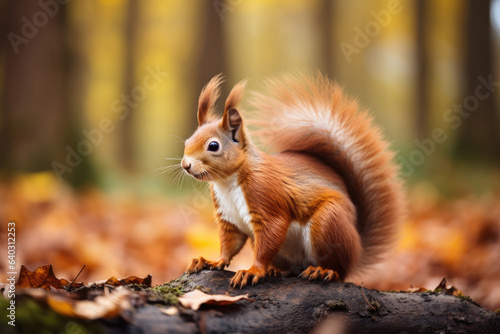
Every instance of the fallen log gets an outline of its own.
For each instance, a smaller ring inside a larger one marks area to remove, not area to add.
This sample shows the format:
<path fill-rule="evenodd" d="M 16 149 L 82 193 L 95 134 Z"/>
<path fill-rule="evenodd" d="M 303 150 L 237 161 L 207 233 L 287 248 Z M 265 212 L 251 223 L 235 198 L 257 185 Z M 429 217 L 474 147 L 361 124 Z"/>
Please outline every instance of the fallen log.
<path fill-rule="evenodd" d="M 249 295 L 255 302 L 243 300 L 229 306 L 219 306 L 205 305 L 196 311 L 177 305 L 179 312 L 175 315 L 164 315 L 157 306 L 149 304 L 139 308 L 132 316 L 126 329 L 126 333 L 246 333 L 250 332 L 267 333 L 308 333 L 318 328 L 324 322 L 323 329 L 352 333 L 500 333 L 500 315 L 481 307 L 469 299 L 431 292 L 412 293 L 402 292 L 384 292 L 363 288 L 352 283 L 342 282 L 325 283 L 305 280 L 296 277 L 276 278 L 265 278 L 259 284 L 241 289 L 229 288 L 229 282 L 234 273 L 226 271 L 203 271 L 189 276 L 185 285 L 186 289 L 202 288 L 212 294 Z M 123 333 L 123 323 L 108 324 L 106 330 L 110 333 Z"/>

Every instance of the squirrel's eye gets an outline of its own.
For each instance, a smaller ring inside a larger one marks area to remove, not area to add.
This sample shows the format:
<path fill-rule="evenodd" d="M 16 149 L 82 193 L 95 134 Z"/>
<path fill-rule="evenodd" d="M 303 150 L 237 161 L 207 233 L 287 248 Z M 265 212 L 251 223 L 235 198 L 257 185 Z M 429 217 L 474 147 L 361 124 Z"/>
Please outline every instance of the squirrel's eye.
<path fill-rule="evenodd" d="M 211 151 L 215 152 L 219 150 L 219 143 L 215 141 L 211 141 L 213 142 L 210 142 L 208 146 L 208 150 Z"/>

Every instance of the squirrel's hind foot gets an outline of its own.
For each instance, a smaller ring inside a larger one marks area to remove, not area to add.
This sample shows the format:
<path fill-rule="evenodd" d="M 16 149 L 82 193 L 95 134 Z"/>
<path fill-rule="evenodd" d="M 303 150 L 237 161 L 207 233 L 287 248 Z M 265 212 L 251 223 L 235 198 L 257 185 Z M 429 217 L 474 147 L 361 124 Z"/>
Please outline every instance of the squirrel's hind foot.
<path fill-rule="evenodd" d="M 302 272 L 299 276 L 301 278 L 312 280 L 322 280 L 325 282 L 336 281 L 340 281 L 340 278 L 337 272 L 333 270 L 329 269 L 325 269 L 319 266 L 316 267 L 310 266 L 307 269 Z"/>

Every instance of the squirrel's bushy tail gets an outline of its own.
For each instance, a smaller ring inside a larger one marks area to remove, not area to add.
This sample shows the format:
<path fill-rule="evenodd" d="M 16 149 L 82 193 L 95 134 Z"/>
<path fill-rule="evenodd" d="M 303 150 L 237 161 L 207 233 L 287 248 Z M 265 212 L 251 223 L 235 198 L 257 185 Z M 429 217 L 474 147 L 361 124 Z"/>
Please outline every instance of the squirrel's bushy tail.
<path fill-rule="evenodd" d="M 340 87 L 320 74 L 314 76 L 301 75 L 295 76 L 284 75 L 278 79 L 269 80 L 266 89 L 269 95 L 259 94 L 254 95 L 253 103 L 257 111 L 256 117 L 251 123 L 259 126 L 256 138 L 269 147 L 272 152 L 297 151 L 316 156 L 329 165 L 341 175 L 348 189 L 349 195 L 357 210 L 357 228 L 361 236 L 363 251 L 360 263 L 361 267 L 376 262 L 394 239 L 397 227 L 404 215 L 405 210 L 403 188 L 398 176 L 398 168 L 393 161 L 394 155 L 389 149 L 389 144 L 384 140 L 378 127 L 373 124 L 372 118 L 367 111 L 360 111 L 355 100 L 345 97 Z"/>

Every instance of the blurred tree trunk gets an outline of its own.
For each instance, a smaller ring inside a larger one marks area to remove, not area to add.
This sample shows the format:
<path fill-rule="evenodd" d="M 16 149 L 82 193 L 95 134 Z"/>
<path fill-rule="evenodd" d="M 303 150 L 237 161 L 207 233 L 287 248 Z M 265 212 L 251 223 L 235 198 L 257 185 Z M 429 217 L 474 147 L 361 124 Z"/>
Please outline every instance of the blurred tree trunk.
<path fill-rule="evenodd" d="M 124 93 L 129 95 L 136 84 L 135 77 L 135 50 L 137 30 L 138 12 L 138 0 L 128 0 L 126 6 L 125 41 L 125 46 L 124 55 L 125 59 L 124 64 Z M 129 108 L 128 116 L 123 119 L 121 130 L 120 157 L 123 166 L 131 172 L 135 167 L 134 160 L 133 133 L 133 124 L 135 117 L 135 112 L 134 108 Z"/>
<path fill-rule="evenodd" d="M 417 66 L 416 99 L 415 130 L 418 138 L 424 138 L 428 135 L 429 115 L 429 96 L 427 91 L 428 79 L 428 58 L 426 32 L 427 20 L 427 0 L 420 0 L 416 2 L 416 22 L 417 44 Z"/>
<path fill-rule="evenodd" d="M 66 125 L 63 64 L 64 52 L 62 42 L 63 38 L 65 11 L 64 6 L 58 6 L 57 12 L 53 7 L 51 12 L 45 11 L 37 1 L 20 0 L 18 1 L 8 1 L 3 4 L 4 26 L 3 42 L 5 55 L 1 114 L 0 163 L 6 170 L 38 170 L 51 169 L 51 164 L 58 156 L 58 151 L 64 141 L 64 129 Z"/>
<path fill-rule="evenodd" d="M 84 107 L 87 94 L 87 73 L 88 71 L 87 60 L 81 47 L 83 36 L 88 30 L 88 28 L 79 26 L 71 21 L 69 14 L 65 8 L 66 13 L 63 18 L 64 20 L 63 43 L 64 56 L 62 65 L 64 73 L 64 97 L 65 116 L 62 120 L 64 123 L 64 142 L 59 144 L 58 161 L 65 164 L 66 155 L 65 146 L 68 145 L 73 148 L 77 148 L 80 141 L 88 139 L 82 133 L 85 127 L 85 114 Z M 64 175 L 64 180 L 68 182 L 77 188 L 83 188 L 89 184 L 96 183 L 98 179 L 98 173 L 90 157 L 85 157 L 82 161 L 80 165 L 73 169 L 72 173 Z"/>
<path fill-rule="evenodd" d="M 0 169 L 7 167 L 6 157 L 7 153 L 7 139 L 8 141 L 6 130 L 6 117 L 4 100 L 5 98 L 5 70 L 6 72 L 5 65 L 0 68 L 0 129 Z M 7 9 L 8 5 L 7 1 L 0 1 L 0 34 L 3 36 L 7 36 L 8 32 L 8 27 L 7 20 L 8 16 Z M 0 63 L 6 64 L 6 60 L 7 48 L 10 47 L 9 42 L 7 38 L 0 38 Z"/>
<path fill-rule="evenodd" d="M 466 89 L 463 102 L 466 116 L 462 119 L 463 123 L 459 130 L 459 135 L 457 147 L 458 155 L 466 154 L 481 159 L 500 161 L 500 145 L 499 136 L 500 130 L 498 110 L 493 94 L 498 94 L 499 87 L 488 87 L 482 82 L 488 82 L 490 77 L 498 83 L 498 78 L 493 77 L 494 72 L 493 68 L 490 13 L 490 1 L 467 0 L 467 4 L 465 28 L 466 38 L 464 54 L 465 54 L 465 77 Z M 482 98 L 478 95 L 489 93 L 488 97 Z M 491 92 L 487 88 L 493 88 L 496 92 Z M 480 86 L 484 86 L 478 92 L 478 90 Z"/>
<path fill-rule="evenodd" d="M 226 68 L 225 45 L 223 30 L 223 24 L 227 15 L 233 10 L 232 6 L 225 1 L 220 0 L 214 1 L 203 1 L 199 3 L 200 9 L 201 21 L 198 26 L 199 32 L 200 51 L 201 50 L 194 61 L 195 65 L 192 70 L 192 96 L 189 111 L 189 116 L 193 129 L 197 124 L 197 117 L 196 113 L 197 107 L 198 97 L 202 89 L 214 75 L 222 73 L 227 77 L 228 73 L 224 73 Z M 227 96 L 226 84 L 222 84 L 221 97 Z M 186 134 L 186 138 L 191 135 L 192 129 Z M 219 103 L 219 106 L 224 104 Z"/>
<path fill-rule="evenodd" d="M 332 50 L 333 39 L 334 37 L 332 33 L 333 15 L 333 1 L 329 0 L 323 0 L 318 8 L 319 10 L 318 16 L 319 28 L 319 32 L 318 32 L 321 37 L 322 49 L 323 56 L 322 63 L 320 70 L 329 77 L 334 79 L 334 58 Z"/>

